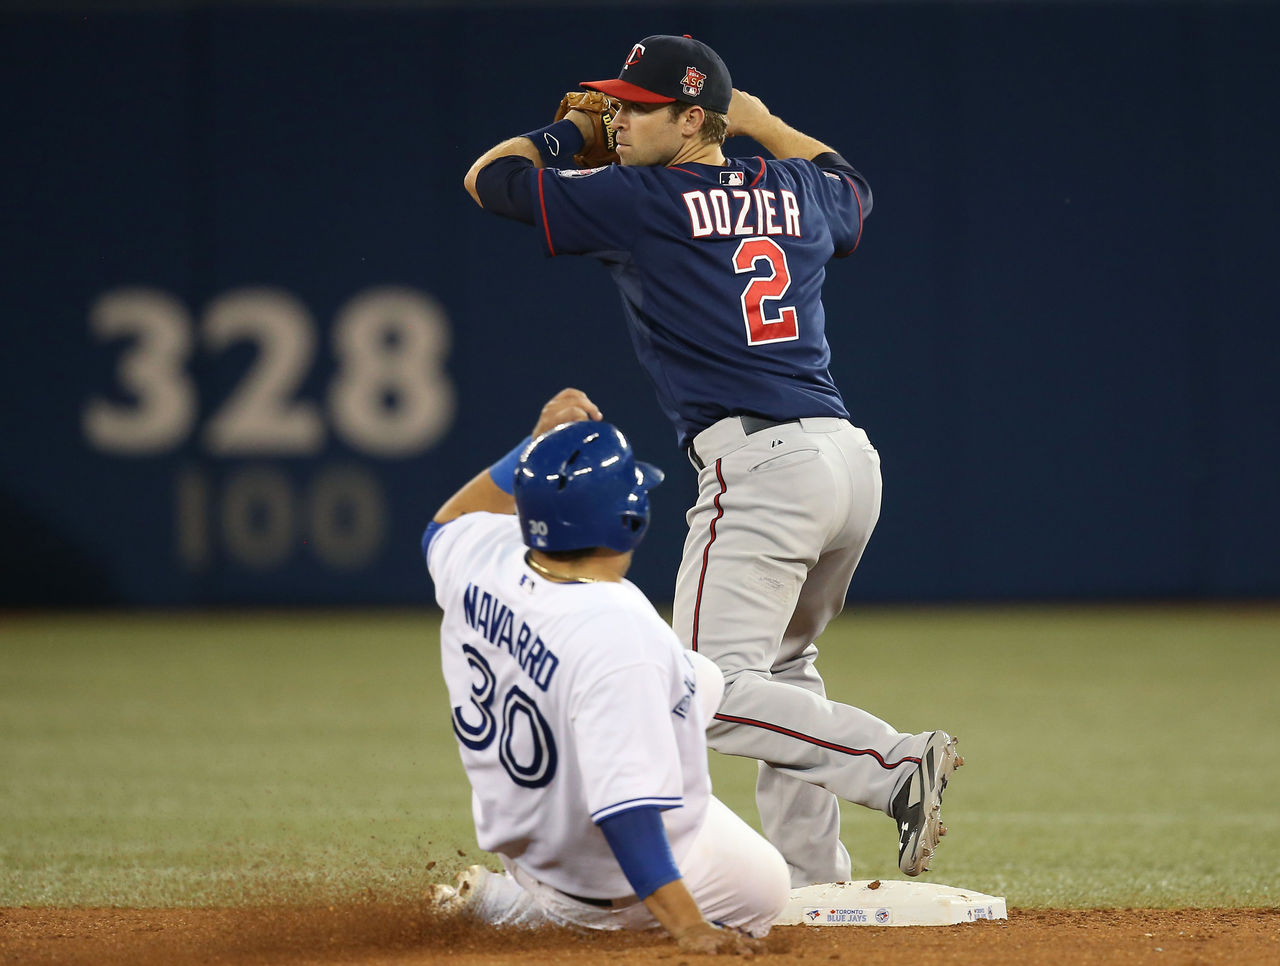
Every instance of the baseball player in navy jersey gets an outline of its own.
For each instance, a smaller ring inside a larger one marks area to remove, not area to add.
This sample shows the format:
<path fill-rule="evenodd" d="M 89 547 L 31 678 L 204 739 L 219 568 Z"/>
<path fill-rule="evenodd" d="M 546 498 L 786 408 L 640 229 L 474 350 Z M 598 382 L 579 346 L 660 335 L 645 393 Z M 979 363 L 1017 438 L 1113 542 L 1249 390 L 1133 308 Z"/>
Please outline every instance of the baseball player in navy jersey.
<path fill-rule="evenodd" d="M 492 924 L 561 923 L 604 929 L 664 928 L 688 952 L 754 952 L 782 908 L 790 892 L 786 864 L 775 848 L 711 795 L 704 730 L 723 692 L 723 676 L 710 660 L 689 652 L 625 574 L 649 521 L 648 490 L 663 479 L 660 469 L 635 460 L 629 443 L 582 392 L 565 389 L 545 406 L 532 435 L 443 504 L 423 536 L 423 549 L 442 609 L 441 654 L 459 752 L 473 790 L 473 813 L 479 847 L 502 856 L 506 875 L 473 868 L 464 876 L 465 895 L 445 896 Z"/>
<path fill-rule="evenodd" d="M 821 291 L 828 261 L 856 250 L 873 200 L 866 180 L 833 148 L 785 124 L 756 97 L 734 89 L 724 62 L 709 46 L 687 37 L 657 35 L 633 45 L 617 78 L 581 84 L 620 100 L 610 122 L 620 163 L 579 170 L 572 161 L 601 136 L 591 115 L 575 109 L 557 123 L 502 142 L 478 158 L 466 175 L 465 188 L 484 209 L 531 224 L 546 255 L 590 255 L 607 265 L 616 283 L 635 349 L 698 475 L 698 500 L 686 515 L 689 529 L 675 589 L 673 626 L 685 646 L 714 660 L 725 674 L 725 693 L 707 737 L 717 751 L 760 759 L 756 799 L 764 832 L 786 857 L 794 886 L 849 879 L 851 860 L 839 837 L 839 798 L 883 811 L 898 824 L 900 870 L 913 877 L 928 868 L 941 834 L 940 798 L 960 760 L 946 732 L 902 733 L 864 710 L 829 699 L 815 663 L 818 636 L 842 607 L 852 576 L 880 514 L 880 458 L 863 430 L 854 426 L 828 370 L 830 356 Z M 721 142 L 731 134 L 753 137 L 774 159 L 725 157 Z"/>

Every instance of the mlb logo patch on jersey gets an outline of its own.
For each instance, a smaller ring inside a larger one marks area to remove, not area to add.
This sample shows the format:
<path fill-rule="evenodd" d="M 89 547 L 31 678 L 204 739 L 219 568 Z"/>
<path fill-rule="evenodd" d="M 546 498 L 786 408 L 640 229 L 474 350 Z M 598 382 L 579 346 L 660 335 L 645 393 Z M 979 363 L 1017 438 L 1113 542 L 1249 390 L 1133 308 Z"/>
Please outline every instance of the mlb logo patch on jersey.
<path fill-rule="evenodd" d="M 720 171 L 719 177 L 721 186 L 740 186 L 744 184 L 745 177 L 743 172 L 739 171 Z"/>

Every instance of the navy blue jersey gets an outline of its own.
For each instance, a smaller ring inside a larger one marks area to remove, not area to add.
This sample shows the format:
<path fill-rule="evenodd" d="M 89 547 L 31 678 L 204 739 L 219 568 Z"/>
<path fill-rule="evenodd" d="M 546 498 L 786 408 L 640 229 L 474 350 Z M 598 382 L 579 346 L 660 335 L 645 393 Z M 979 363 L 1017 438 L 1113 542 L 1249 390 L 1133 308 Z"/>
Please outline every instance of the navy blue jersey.
<path fill-rule="evenodd" d="M 829 168 L 805 159 L 729 159 L 727 167 L 693 164 L 670 167 L 609 167 L 583 170 L 523 169 L 518 175 L 531 180 L 532 219 L 547 254 L 592 255 L 608 265 L 619 288 L 633 343 L 683 446 L 698 432 L 725 416 L 747 414 L 778 420 L 809 416 L 849 416 L 828 370 L 830 357 L 821 292 L 828 260 L 854 251 L 872 200 L 865 182 L 834 153 L 819 157 Z"/>

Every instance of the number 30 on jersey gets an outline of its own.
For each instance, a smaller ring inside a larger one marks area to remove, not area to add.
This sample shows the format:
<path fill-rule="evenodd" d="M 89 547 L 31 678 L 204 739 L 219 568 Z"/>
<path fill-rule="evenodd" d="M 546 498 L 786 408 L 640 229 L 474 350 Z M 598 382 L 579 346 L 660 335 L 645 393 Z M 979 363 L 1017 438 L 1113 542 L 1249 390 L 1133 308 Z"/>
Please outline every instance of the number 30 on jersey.
<path fill-rule="evenodd" d="M 501 700 L 501 721 L 494 712 L 496 677 L 485 657 L 472 646 L 464 643 L 462 649 L 467 661 L 477 676 L 471 687 L 470 712 L 459 705 L 452 709 L 453 728 L 460 742 L 472 751 L 486 751 L 497 739 L 499 761 L 516 784 L 528 788 L 543 788 L 555 777 L 558 761 L 556 743 L 549 725 L 532 698 L 518 686 L 512 685 Z"/>

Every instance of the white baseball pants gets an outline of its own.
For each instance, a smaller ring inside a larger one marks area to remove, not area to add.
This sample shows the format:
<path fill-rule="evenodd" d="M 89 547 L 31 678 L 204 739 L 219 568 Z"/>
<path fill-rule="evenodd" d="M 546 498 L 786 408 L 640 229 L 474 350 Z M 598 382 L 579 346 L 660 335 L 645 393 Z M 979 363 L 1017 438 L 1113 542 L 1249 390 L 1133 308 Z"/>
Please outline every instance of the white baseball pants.
<path fill-rule="evenodd" d="M 765 936 L 790 897 L 790 883 L 786 862 L 773 846 L 714 796 L 709 799 L 706 818 L 689 852 L 678 864 L 682 879 L 707 920 L 758 937 Z M 539 881 L 504 856 L 507 874 L 487 873 L 476 886 L 477 892 L 468 907 L 472 915 L 492 924 L 531 927 L 543 924 L 567 925 L 606 930 L 647 930 L 661 927 L 640 899 L 620 900 L 611 908 L 584 903 Z"/>

